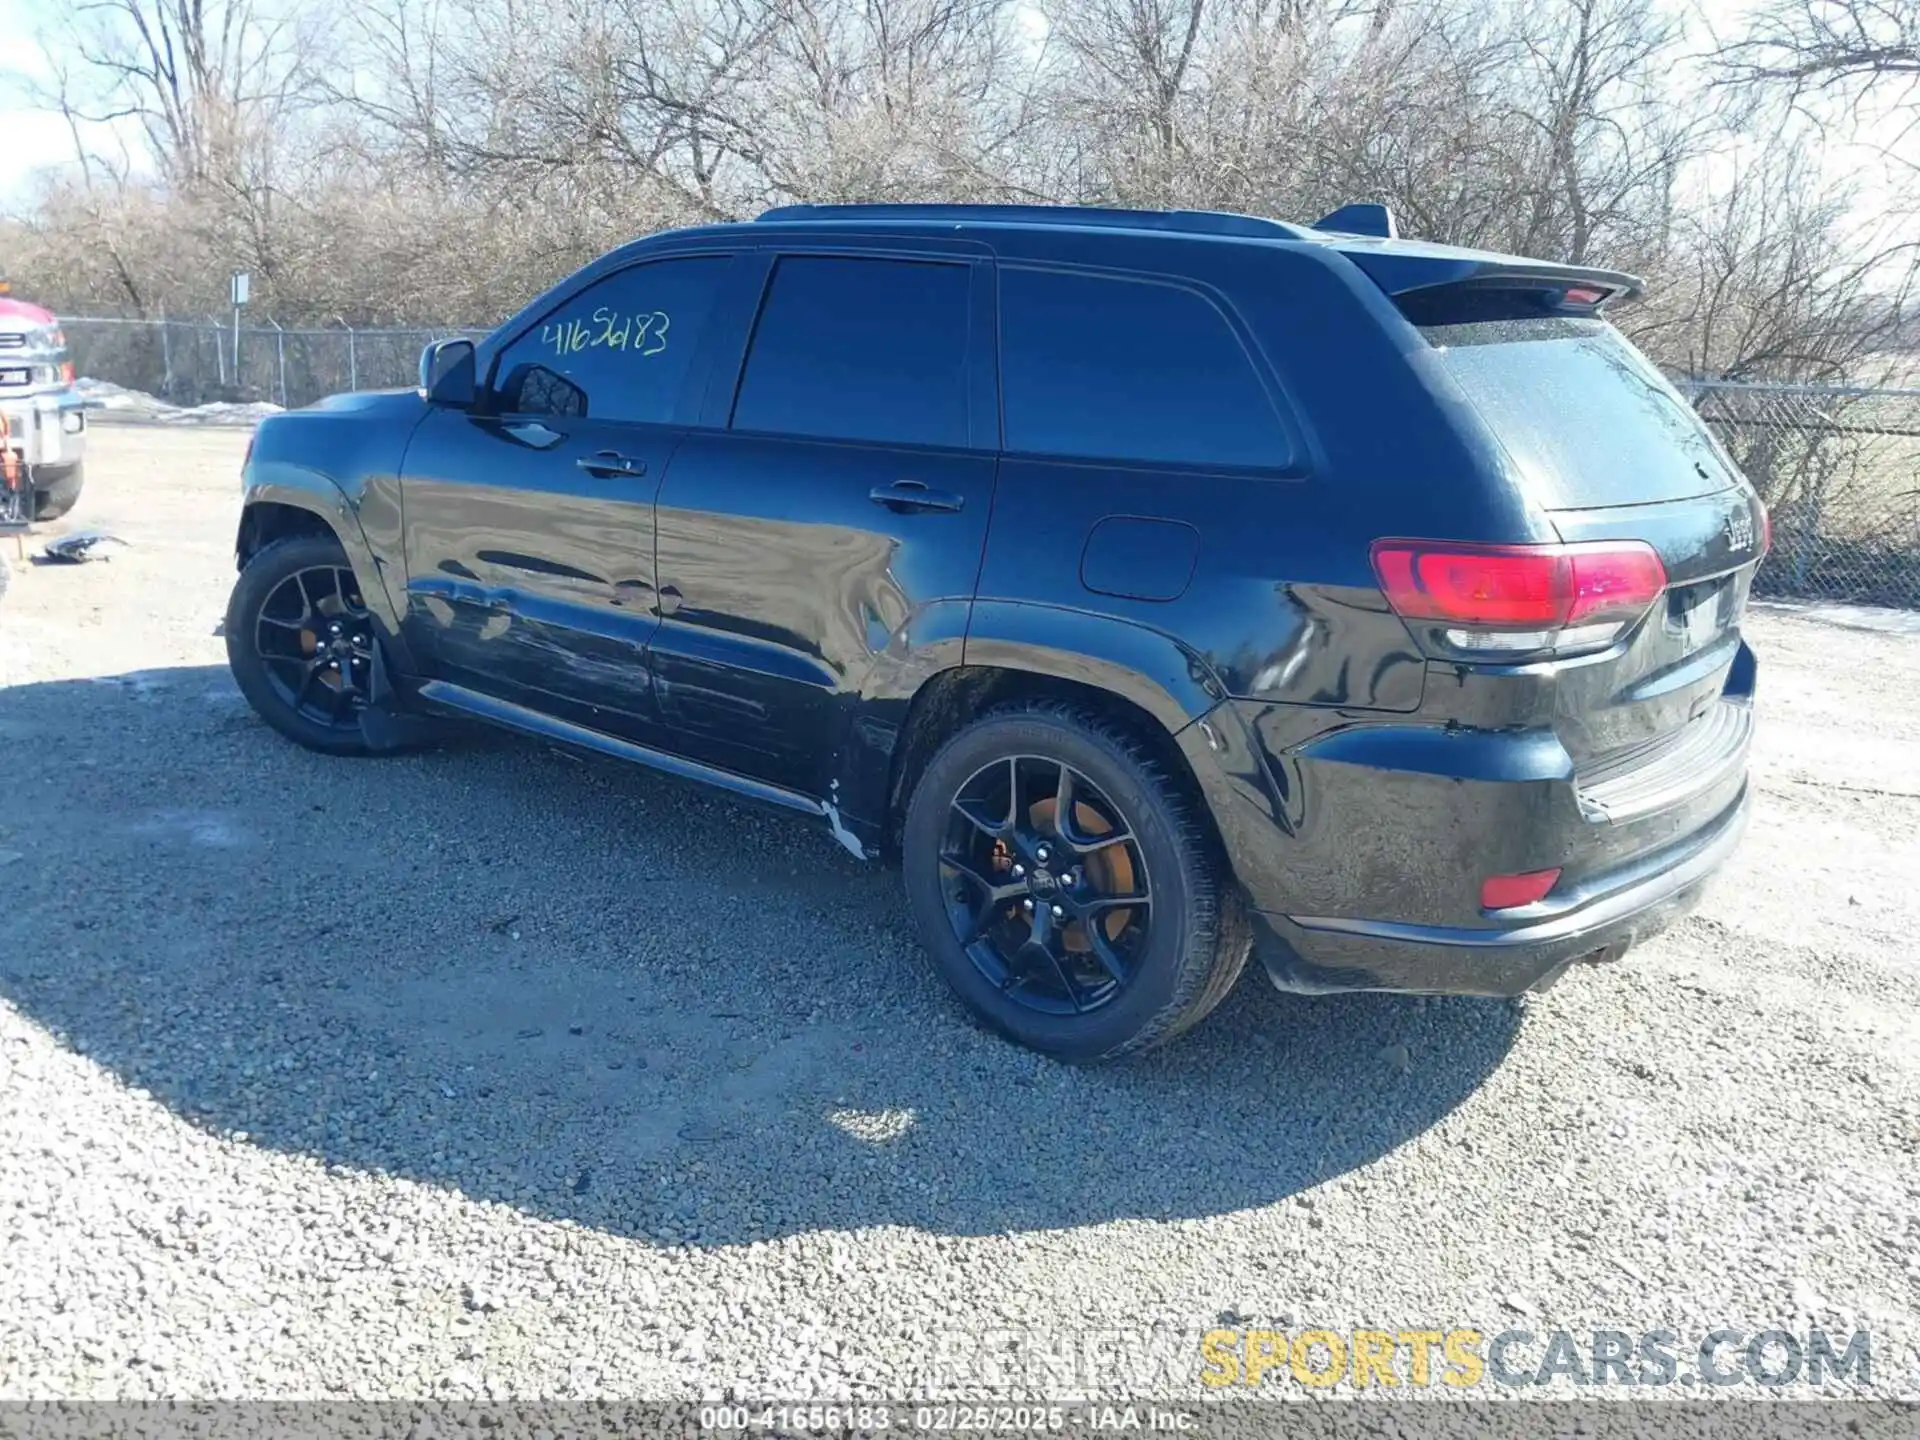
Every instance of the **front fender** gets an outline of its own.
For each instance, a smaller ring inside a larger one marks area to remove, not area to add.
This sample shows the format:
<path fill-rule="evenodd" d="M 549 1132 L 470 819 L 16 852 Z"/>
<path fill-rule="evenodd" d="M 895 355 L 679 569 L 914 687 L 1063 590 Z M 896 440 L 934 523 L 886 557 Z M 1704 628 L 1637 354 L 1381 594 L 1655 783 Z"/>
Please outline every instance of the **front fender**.
<path fill-rule="evenodd" d="M 245 530 L 256 507 L 268 503 L 308 512 L 325 522 L 344 549 L 371 614 L 390 636 L 399 632 L 399 613 L 386 586 L 384 573 L 368 540 L 355 506 L 338 484 L 319 472 L 271 462 L 250 470 L 245 492 L 237 548 L 244 548 Z"/>
<path fill-rule="evenodd" d="M 390 641 L 398 644 L 402 608 L 404 577 L 388 574 L 401 563 L 400 459 L 419 420 L 426 412 L 425 403 L 414 391 L 368 392 L 331 397 L 314 407 L 268 417 L 257 426 L 245 468 L 245 507 L 276 503 L 302 510 L 324 521 L 338 538 L 349 559 L 371 613 Z"/>

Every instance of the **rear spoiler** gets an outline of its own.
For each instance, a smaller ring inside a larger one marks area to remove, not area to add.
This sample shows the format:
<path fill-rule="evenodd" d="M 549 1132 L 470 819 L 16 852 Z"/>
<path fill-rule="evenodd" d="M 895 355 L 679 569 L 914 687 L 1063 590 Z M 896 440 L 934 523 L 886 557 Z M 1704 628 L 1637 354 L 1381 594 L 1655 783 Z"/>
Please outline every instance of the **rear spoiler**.
<path fill-rule="evenodd" d="M 1636 299 L 1645 289 L 1639 278 L 1622 272 L 1402 239 L 1390 209 L 1374 202 L 1345 205 L 1312 224 L 1311 231 L 1362 269 L 1417 324 L 1459 323 L 1480 319 L 1520 318 L 1544 313 L 1593 314 L 1609 303 Z"/>
<path fill-rule="evenodd" d="M 1435 246 L 1414 248 L 1397 246 L 1377 249 L 1341 248 L 1379 286 L 1414 324 L 1431 325 L 1529 317 L 1544 314 L 1593 315 L 1610 303 L 1630 301 L 1643 294 L 1644 285 L 1637 277 L 1621 272 Z"/>

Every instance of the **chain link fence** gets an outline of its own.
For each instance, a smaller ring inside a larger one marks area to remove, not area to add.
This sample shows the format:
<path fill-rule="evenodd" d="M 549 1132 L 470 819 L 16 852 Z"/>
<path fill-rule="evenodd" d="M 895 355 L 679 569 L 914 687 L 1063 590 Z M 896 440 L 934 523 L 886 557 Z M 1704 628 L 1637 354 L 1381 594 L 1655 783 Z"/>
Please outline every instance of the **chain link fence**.
<path fill-rule="evenodd" d="M 1773 551 L 1756 580 L 1757 593 L 1920 607 L 1920 391 L 1684 380 L 1681 387 L 1767 502 L 1773 521 Z M 288 328 L 197 320 L 148 321 L 77 318 L 63 321 L 78 374 L 154 395 L 175 405 L 260 401 L 299 407 L 336 391 L 413 385 L 421 347 L 439 337 L 484 334 L 471 328 Z"/>
<path fill-rule="evenodd" d="M 241 325 L 205 320 L 139 320 L 63 317 L 61 322 L 78 375 L 149 394 L 180 407 L 223 402 L 268 402 L 294 408 L 341 391 L 407 386 L 416 383 L 419 353 L 429 341 L 458 334 L 478 339 L 485 330 L 460 328 L 319 328 Z"/>
<path fill-rule="evenodd" d="M 1920 390 L 1774 385 L 1726 382 L 1685 382 L 1682 388 L 1768 504 L 1774 548 L 1755 580 L 1756 593 L 1920 608 Z"/>

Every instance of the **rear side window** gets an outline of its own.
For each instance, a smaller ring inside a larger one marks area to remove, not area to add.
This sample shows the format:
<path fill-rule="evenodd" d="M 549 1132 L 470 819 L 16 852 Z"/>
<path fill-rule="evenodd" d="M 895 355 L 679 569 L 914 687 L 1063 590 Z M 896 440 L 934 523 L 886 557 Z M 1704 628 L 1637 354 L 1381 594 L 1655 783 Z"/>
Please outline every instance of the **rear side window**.
<path fill-rule="evenodd" d="M 1684 499 L 1717 492 L 1738 482 L 1735 474 L 1691 406 L 1623 336 L 1605 321 L 1585 318 L 1537 317 L 1422 328 L 1422 332 L 1482 419 L 1520 469 L 1534 499 L 1545 508 L 1589 508 Z"/>
<path fill-rule="evenodd" d="M 1068 457 L 1231 467 L 1283 467 L 1290 459 L 1291 445 L 1242 342 L 1219 309 L 1201 294 L 1184 286 L 1085 274 L 1006 267 L 1000 270 L 1001 368 L 1007 449 Z"/>
<path fill-rule="evenodd" d="M 838 439 L 962 446 L 968 443 L 967 365 L 971 272 L 965 265 L 825 257 L 787 257 L 779 261 L 754 332 L 732 417 L 733 428 Z"/>
<path fill-rule="evenodd" d="M 689 372 L 695 346 L 718 295 L 729 261 L 723 256 L 702 256 L 662 260 L 630 267 L 603 278 L 564 302 L 511 344 L 502 354 L 496 370 L 497 404 L 504 412 L 639 422 L 670 422 Z"/>

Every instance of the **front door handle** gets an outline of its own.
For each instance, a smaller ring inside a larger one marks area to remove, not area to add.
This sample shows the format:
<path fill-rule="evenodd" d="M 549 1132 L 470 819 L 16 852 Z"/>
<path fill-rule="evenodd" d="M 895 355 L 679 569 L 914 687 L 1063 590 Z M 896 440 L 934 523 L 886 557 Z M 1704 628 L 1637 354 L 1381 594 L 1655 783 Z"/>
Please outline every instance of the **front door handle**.
<path fill-rule="evenodd" d="M 920 481 L 903 479 L 886 486 L 876 486 L 870 492 L 870 500 L 897 513 L 916 511 L 957 512 L 964 507 L 964 497 L 956 493 L 932 490 Z"/>
<path fill-rule="evenodd" d="M 577 467 L 590 474 L 601 477 L 621 476 L 638 477 L 646 475 L 647 465 L 646 460 L 627 457 L 611 450 L 601 450 L 590 456 L 580 458 L 576 461 Z"/>

